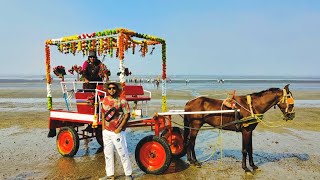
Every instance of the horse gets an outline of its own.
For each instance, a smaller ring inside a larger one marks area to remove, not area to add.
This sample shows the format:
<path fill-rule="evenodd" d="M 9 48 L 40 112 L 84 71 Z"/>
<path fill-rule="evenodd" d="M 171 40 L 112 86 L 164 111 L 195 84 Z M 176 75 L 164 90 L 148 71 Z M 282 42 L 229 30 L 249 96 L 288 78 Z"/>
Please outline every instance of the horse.
<path fill-rule="evenodd" d="M 262 115 L 271 108 L 278 106 L 282 112 L 284 121 L 293 120 L 295 116 L 294 105 L 294 100 L 292 94 L 289 89 L 289 83 L 282 89 L 276 88 L 272 88 L 256 93 L 249 94 L 245 96 L 237 96 L 233 95 L 233 97 L 225 100 L 214 99 L 207 97 L 198 97 L 188 101 L 184 107 L 185 112 L 206 111 L 239 109 L 240 112 L 236 111 L 231 113 L 207 114 L 191 114 L 189 113 L 184 115 L 184 141 L 187 154 L 187 160 L 193 165 L 201 168 L 201 165 L 196 158 L 194 147 L 195 147 L 195 143 L 198 132 L 202 126 L 206 123 L 214 127 L 226 130 L 241 132 L 242 134 L 242 167 L 247 175 L 252 173 L 247 166 L 246 161 L 248 154 L 250 167 L 255 171 L 260 169 L 254 164 L 252 153 L 253 155 L 252 144 L 252 132 L 257 126 L 259 121 L 254 121 L 250 124 L 239 120 L 254 117 L 259 114 Z"/>

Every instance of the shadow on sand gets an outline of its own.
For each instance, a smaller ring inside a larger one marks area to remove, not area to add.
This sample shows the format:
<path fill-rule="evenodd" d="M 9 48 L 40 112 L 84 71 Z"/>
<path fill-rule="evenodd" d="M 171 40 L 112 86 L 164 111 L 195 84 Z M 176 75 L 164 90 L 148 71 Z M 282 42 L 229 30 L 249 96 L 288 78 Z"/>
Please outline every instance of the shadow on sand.
<path fill-rule="evenodd" d="M 298 158 L 299 160 L 306 161 L 310 158 L 308 154 L 302 153 L 304 154 L 298 153 L 277 153 L 275 152 L 273 153 L 261 151 L 254 151 L 253 156 L 254 161 L 257 166 L 265 164 L 265 163 L 274 162 L 281 161 L 279 160 L 290 158 Z M 227 157 L 235 159 L 241 162 L 242 160 L 242 154 L 240 150 L 230 150 L 226 149 L 228 150 L 223 150 L 223 157 Z M 220 152 L 216 152 L 213 158 L 209 159 L 212 160 L 216 160 L 218 161 L 220 157 Z M 200 159 L 200 160 L 208 158 L 203 156 L 198 158 Z"/>

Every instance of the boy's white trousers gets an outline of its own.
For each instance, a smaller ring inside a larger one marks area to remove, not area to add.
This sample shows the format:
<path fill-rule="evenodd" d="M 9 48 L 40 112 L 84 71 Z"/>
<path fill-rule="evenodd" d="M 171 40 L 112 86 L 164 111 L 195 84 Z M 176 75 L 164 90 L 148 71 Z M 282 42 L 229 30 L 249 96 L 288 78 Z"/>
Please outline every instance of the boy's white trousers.
<path fill-rule="evenodd" d="M 111 176 L 114 175 L 114 147 L 115 147 L 120 157 L 124 171 L 125 175 L 127 176 L 132 175 L 132 169 L 130 160 L 128 152 L 126 139 L 126 135 L 125 131 L 122 131 L 118 134 L 115 133 L 107 130 L 102 130 L 103 137 L 104 151 L 106 167 L 105 166 L 107 176 Z"/>

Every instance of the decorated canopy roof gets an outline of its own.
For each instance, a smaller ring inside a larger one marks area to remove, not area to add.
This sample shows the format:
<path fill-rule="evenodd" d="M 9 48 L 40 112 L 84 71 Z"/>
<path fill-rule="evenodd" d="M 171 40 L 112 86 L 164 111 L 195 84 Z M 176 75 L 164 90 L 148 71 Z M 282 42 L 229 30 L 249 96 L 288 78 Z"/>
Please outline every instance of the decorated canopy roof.
<path fill-rule="evenodd" d="M 108 29 L 103 31 L 95 32 L 88 34 L 84 34 L 68 36 L 56 39 L 50 39 L 46 41 L 46 45 L 53 45 L 57 46 L 60 52 L 66 54 L 70 53 L 75 55 L 77 53 L 83 53 L 83 55 L 88 55 L 89 50 L 93 50 L 97 51 L 98 55 L 110 55 L 111 57 L 115 56 L 120 59 L 120 60 L 124 58 L 124 52 L 131 48 L 134 55 L 137 46 L 139 51 L 143 57 L 149 52 L 152 53 L 154 47 L 150 50 L 147 48 L 151 45 L 161 44 L 165 46 L 165 40 L 158 37 L 145 34 L 138 33 L 134 31 L 122 28 L 117 28 L 115 29 Z"/>

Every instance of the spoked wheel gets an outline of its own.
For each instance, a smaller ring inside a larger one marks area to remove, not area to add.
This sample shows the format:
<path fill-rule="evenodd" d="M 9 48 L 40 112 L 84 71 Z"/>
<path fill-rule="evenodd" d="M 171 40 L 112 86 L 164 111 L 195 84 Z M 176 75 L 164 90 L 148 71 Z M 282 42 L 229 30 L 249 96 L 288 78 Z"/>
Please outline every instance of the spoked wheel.
<path fill-rule="evenodd" d="M 103 142 L 102 131 L 102 127 L 100 126 L 97 128 L 95 128 L 95 134 L 97 142 L 102 146 L 103 146 Z"/>
<path fill-rule="evenodd" d="M 172 138 L 172 144 L 169 144 L 172 154 L 172 158 L 177 159 L 181 158 L 182 157 L 186 154 L 186 151 L 183 138 L 183 133 L 181 129 L 177 127 L 173 127 L 171 136 Z M 161 133 L 161 137 L 164 137 L 169 142 L 169 133 L 167 129 Z"/>
<path fill-rule="evenodd" d="M 141 140 L 139 142 L 136 148 L 135 153 L 135 158 L 138 165 L 140 169 L 146 173 L 153 174 L 161 174 L 167 170 L 171 162 L 171 151 L 169 146 L 167 142 L 164 138 L 152 135 L 145 137 Z"/>
<path fill-rule="evenodd" d="M 63 156 L 70 157 L 74 156 L 77 152 L 79 148 L 79 137 L 75 129 L 71 127 L 62 127 L 59 132 L 57 136 L 57 140 L 56 142 L 59 153 Z"/>

